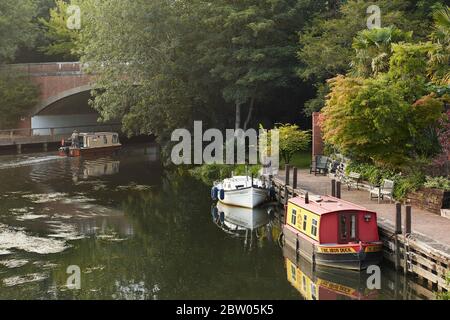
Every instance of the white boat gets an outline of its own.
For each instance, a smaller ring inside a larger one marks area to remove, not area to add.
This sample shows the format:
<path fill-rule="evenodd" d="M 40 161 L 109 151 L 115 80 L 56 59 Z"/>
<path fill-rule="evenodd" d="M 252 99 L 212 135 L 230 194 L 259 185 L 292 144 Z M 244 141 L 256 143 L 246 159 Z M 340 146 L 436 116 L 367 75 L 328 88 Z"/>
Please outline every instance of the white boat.
<path fill-rule="evenodd" d="M 211 195 L 213 199 L 217 199 L 221 202 L 230 205 L 248 208 L 253 208 L 263 203 L 268 199 L 269 191 L 266 185 L 259 179 L 255 179 L 248 176 L 234 176 L 231 178 L 227 178 L 220 182 L 215 183 L 213 189 L 212 187 Z"/>

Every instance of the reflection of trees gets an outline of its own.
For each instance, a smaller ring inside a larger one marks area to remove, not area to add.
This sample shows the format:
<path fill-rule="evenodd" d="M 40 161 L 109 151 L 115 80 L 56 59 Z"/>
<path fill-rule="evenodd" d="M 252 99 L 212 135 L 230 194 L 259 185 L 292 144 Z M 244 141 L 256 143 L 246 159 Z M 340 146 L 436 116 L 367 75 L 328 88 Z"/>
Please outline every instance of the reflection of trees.
<path fill-rule="evenodd" d="M 230 239 L 213 225 L 210 214 L 209 187 L 191 178 L 169 174 L 161 189 L 139 194 L 130 195 L 124 203 L 124 210 L 133 221 L 137 236 L 148 259 L 148 265 L 157 271 L 155 275 L 161 285 L 161 298 L 242 298 L 261 297 L 265 295 L 280 298 L 285 297 L 291 292 L 285 281 L 285 275 L 282 269 L 283 262 L 275 245 L 258 246 L 258 250 L 244 252 L 241 241 Z M 274 290 L 274 288 L 285 288 L 289 290 Z"/>

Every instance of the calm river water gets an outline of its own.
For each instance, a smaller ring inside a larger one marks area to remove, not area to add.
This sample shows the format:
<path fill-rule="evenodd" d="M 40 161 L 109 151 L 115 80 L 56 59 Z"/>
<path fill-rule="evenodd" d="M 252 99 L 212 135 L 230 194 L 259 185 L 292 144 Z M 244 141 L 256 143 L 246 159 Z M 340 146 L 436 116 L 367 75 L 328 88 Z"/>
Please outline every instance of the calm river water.
<path fill-rule="evenodd" d="M 425 298 L 427 290 L 411 280 L 397 274 L 387 265 L 382 266 L 381 290 L 367 290 L 365 273 L 341 272 L 334 270 L 314 270 L 308 262 L 296 259 L 292 252 L 280 248 L 278 241 L 280 226 L 277 210 L 267 207 L 252 211 L 220 206 L 216 207 L 210 200 L 210 187 L 180 172 L 164 172 L 159 164 L 156 147 L 137 145 L 124 148 L 118 156 L 92 159 L 77 159 L 59 158 L 53 153 L 0 157 L 0 299 L 395 299 Z M 73 290 L 67 287 L 68 267 L 79 268 L 81 289 Z"/>

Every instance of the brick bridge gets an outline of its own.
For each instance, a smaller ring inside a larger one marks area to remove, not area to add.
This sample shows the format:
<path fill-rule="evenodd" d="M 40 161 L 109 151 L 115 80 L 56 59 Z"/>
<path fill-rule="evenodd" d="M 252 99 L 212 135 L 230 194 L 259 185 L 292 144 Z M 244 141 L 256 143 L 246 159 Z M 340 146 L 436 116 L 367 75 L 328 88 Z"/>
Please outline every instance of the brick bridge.
<path fill-rule="evenodd" d="M 87 103 L 90 97 L 90 91 L 92 88 L 93 76 L 87 74 L 82 71 L 82 64 L 79 62 L 66 62 L 62 63 L 52 63 L 20 64 L 10 65 L 9 67 L 28 76 L 40 89 L 40 101 L 32 110 L 29 116 L 22 119 L 19 125 L 20 128 L 34 128 L 32 118 L 42 116 L 53 116 L 57 115 L 62 116 L 86 114 L 95 114 L 95 111 L 90 108 Z"/>
<path fill-rule="evenodd" d="M 6 67 L 13 71 L 22 73 L 29 77 L 31 81 L 39 87 L 40 91 L 39 103 L 30 111 L 29 115 L 20 119 L 16 129 L 6 130 L 0 130 L 0 146 L 22 145 L 54 142 L 65 136 L 75 128 L 86 131 L 118 130 L 119 126 L 113 123 L 109 124 L 97 124 L 98 113 L 89 106 L 90 92 L 95 81 L 94 76 L 83 73 L 83 65 L 79 62 L 67 62 L 59 63 L 12 64 Z"/>

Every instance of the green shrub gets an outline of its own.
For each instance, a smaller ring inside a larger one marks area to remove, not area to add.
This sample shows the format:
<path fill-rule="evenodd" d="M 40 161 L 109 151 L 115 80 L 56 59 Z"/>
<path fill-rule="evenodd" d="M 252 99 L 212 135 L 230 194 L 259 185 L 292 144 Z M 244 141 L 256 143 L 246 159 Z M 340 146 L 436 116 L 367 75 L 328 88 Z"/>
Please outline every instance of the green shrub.
<path fill-rule="evenodd" d="M 207 184 L 211 184 L 217 180 L 221 180 L 230 177 L 234 171 L 234 175 L 246 175 L 246 165 L 237 165 L 215 164 L 203 164 L 205 165 L 198 166 L 188 171 L 195 178 L 201 180 Z M 259 171 L 262 167 L 258 165 L 252 165 L 248 167 L 248 175 L 253 174 L 256 178 L 259 174 Z"/>
<path fill-rule="evenodd" d="M 430 188 L 441 189 L 446 191 L 450 191 L 450 180 L 446 177 L 426 177 L 426 181 L 424 185 L 426 188 Z"/>
<path fill-rule="evenodd" d="M 425 179 L 424 175 L 420 172 L 416 172 L 411 174 L 407 176 L 401 176 L 399 175 L 394 178 L 394 198 L 398 200 L 403 200 L 407 198 L 408 193 L 412 192 L 423 186 Z"/>

